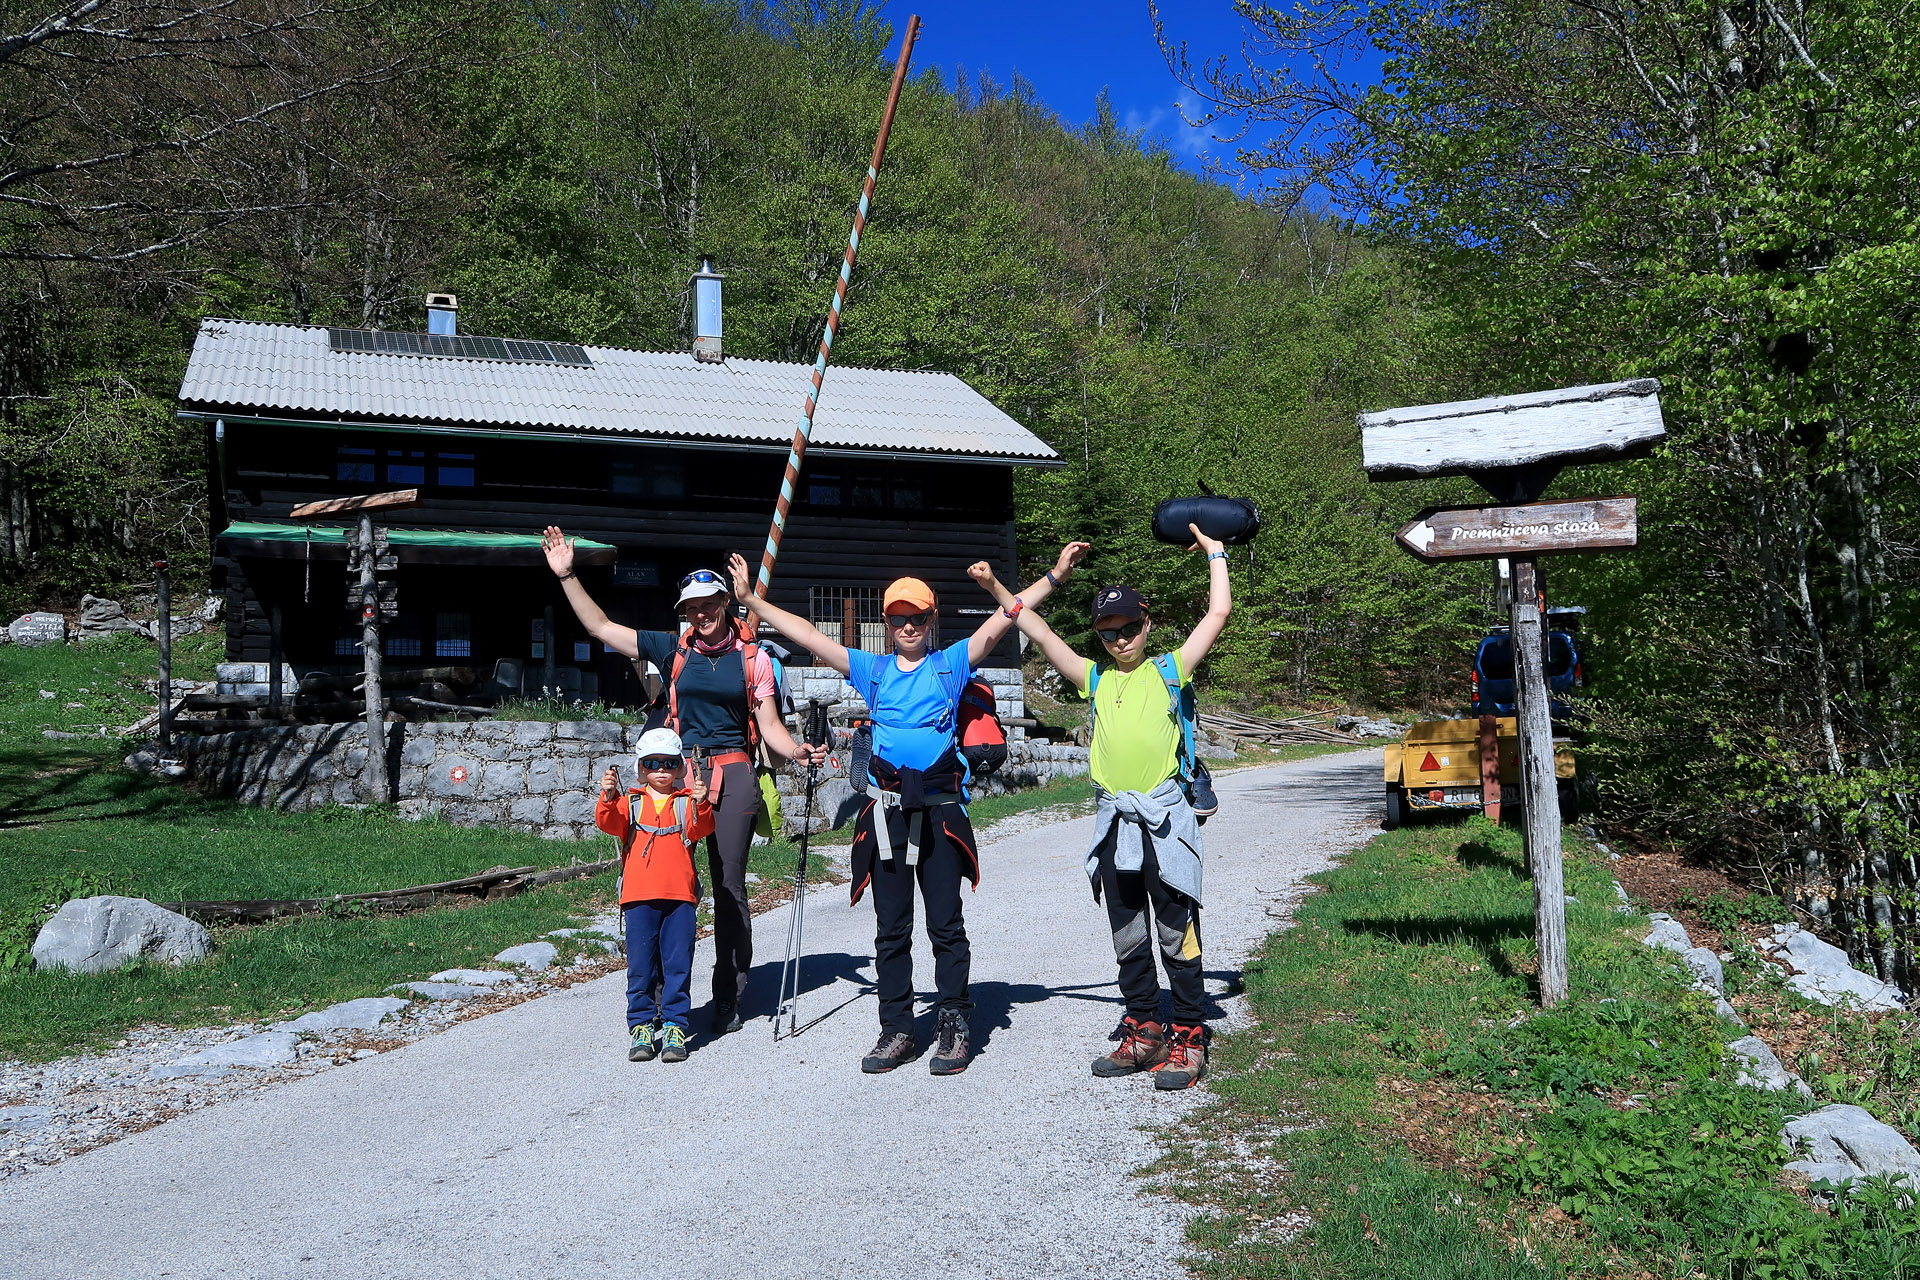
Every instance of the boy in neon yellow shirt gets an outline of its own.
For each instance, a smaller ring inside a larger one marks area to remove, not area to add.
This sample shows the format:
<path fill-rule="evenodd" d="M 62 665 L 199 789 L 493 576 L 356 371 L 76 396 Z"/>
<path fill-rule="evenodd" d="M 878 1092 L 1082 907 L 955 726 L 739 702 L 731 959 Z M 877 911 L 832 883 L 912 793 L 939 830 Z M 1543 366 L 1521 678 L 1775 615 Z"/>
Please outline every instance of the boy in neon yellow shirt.
<path fill-rule="evenodd" d="M 1178 776 L 1181 727 L 1168 683 L 1185 686 L 1222 631 L 1232 606 L 1225 547 L 1190 525 L 1194 547 L 1206 553 L 1210 577 L 1209 609 L 1178 649 L 1167 656 L 1170 673 L 1148 657 L 1152 621 L 1146 600 L 1128 586 L 1110 586 L 1095 594 L 1093 628 L 1114 664 L 1105 667 L 1076 653 L 1002 585 L 984 562 L 969 569 L 1062 676 L 1085 693 L 1091 686 L 1094 708 L 1089 767 L 1099 804 L 1087 866 L 1094 893 L 1107 906 L 1126 1009 L 1119 1048 L 1093 1062 L 1095 1076 L 1112 1077 L 1154 1069 L 1157 1089 L 1191 1088 L 1205 1073 L 1206 1037 L 1199 917 L 1201 898 L 1201 846 L 1198 822 Z M 1173 997 L 1173 1021 L 1164 1028 L 1159 1019 L 1160 986 L 1153 959 L 1155 938 Z"/>

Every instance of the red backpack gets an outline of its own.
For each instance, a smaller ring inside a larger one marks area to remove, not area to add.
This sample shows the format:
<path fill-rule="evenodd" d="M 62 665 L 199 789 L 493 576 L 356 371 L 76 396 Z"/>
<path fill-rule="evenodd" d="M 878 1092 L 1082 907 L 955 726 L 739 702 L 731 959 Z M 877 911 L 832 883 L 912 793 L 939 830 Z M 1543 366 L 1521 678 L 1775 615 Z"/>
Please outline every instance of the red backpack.
<path fill-rule="evenodd" d="M 956 725 L 956 741 L 974 776 L 984 776 L 997 770 L 1007 759 L 1008 752 L 1006 732 L 998 717 L 996 701 L 991 687 L 985 680 L 975 677 L 962 690 Z"/>

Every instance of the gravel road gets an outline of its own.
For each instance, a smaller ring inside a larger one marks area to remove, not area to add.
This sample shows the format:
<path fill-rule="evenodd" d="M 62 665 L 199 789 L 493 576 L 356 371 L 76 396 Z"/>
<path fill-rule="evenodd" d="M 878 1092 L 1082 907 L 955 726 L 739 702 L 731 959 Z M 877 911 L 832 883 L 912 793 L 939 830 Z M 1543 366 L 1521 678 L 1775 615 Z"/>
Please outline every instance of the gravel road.
<path fill-rule="evenodd" d="M 1145 1078 L 1098 1082 L 1087 1071 L 1120 1014 L 1110 941 L 1082 871 L 1086 819 L 995 835 L 983 849 L 984 883 L 967 901 L 980 1058 L 962 1077 L 933 1079 L 920 1062 L 878 1078 L 856 1070 L 877 1029 L 871 991 L 872 908 L 850 908 L 837 885 L 808 899 L 803 1035 L 775 1044 L 764 1016 L 717 1042 L 699 1034 L 687 1064 L 626 1062 L 622 979 L 594 981 L 469 1022 L 379 1057 L 210 1108 L 5 1184 L 0 1194 L 0 1272 L 26 1277 L 574 1277 L 643 1269 L 680 1277 L 768 1278 L 932 1274 L 948 1277 L 1182 1277 L 1182 1214 L 1169 1202 L 1142 1194 L 1130 1173 L 1155 1154 L 1144 1125 L 1177 1118 L 1206 1091 L 1158 1096 Z M 1240 963 L 1298 896 L 1300 881 L 1376 828 L 1380 754 L 1357 752 L 1222 776 L 1220 814 L 1208 824 L 1205 933 L 1209 984 L 1231 1022 Z M 761 917 L 750 1012 L 770 1010 L 787 919 L 784 910 Z M 700 944 L 695 995 L 704 995 L 711 947 Z M 922 943 L 915 974 L 928 990 L 932 971 Z"/>

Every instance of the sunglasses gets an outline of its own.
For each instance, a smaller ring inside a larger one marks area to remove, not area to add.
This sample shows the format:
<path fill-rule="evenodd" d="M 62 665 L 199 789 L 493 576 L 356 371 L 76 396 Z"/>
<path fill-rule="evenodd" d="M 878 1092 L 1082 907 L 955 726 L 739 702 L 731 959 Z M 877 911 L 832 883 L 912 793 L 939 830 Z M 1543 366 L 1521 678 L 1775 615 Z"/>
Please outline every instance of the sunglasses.
<path fill-rule="evenodd" d="M 1095 633 L 1104 643 L 1113 644 L 1125 640 L 1130 640 L 1138 636 L 1145 626 L 1145 619 L 1132 621 L 1117 629 L 1096 628 Z"/>
<path fill-rule="evenodd" d="M 690 572 L 679 579 L 678 587 L 683 589 L 693 583 L 726 585 L 720 575 L 712 571 L 703 569 Z"/>
<path fill-rule="evenodd" d="M 667 770 L 674 770 L 680 768 L 682 761 L 680 757 L 649 757 L 640 761 L 641 768 L 646 771 Z"/>
<path fill-rule="evenodd" d="M 888 626 L 894 629 L 899 629 L 909 625 L 919 628 L 925 628 L 933 615 L 929 611 L 912 614 L 889 614 L 885 616 Z"/>

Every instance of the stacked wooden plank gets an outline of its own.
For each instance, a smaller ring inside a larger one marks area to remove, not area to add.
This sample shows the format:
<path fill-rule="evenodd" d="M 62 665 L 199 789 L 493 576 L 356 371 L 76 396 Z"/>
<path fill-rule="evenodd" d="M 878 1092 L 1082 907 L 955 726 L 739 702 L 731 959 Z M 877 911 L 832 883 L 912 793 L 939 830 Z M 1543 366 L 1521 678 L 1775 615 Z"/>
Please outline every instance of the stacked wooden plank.
<path fill-rule="evenodd" d="M 1238 711 L 1204 711 L 1197 715 L 1197 728 L 1216 737 L 1232 739 L 1241 744 L 1252 743 L 1274 746 L 1303 743 L 1357 743 L 1361 740 L 1353 735 L 1337 731 L 1316 716 L 1301 716 L 1284 719 L 1271 718 Z"/>

